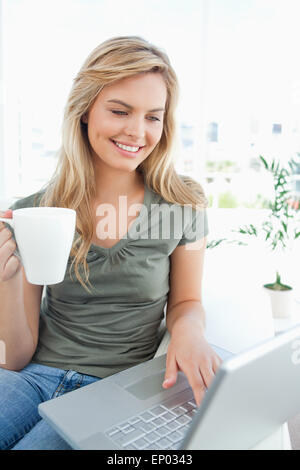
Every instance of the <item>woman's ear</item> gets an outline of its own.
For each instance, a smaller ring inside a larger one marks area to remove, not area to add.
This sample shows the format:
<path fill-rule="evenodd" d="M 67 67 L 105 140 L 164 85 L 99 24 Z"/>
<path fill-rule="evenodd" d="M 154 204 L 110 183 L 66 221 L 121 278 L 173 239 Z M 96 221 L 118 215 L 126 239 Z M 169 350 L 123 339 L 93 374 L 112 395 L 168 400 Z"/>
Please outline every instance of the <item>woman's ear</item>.
<path fill-rule="evenodd" d="M 85 112 L 81 118 L 81 122 L 85 123 L 86 125 L 88 122 L 87 112 L 86 114 Z"/>

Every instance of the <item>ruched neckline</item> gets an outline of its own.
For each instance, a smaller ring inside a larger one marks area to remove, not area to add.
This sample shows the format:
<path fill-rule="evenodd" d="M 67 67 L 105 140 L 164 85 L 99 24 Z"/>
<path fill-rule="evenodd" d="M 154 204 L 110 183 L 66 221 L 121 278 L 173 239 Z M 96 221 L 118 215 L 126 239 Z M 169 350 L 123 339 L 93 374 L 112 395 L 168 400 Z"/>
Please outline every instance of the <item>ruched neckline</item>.
<path fill-rule="evenodd" d="M 148 216 L 148 212 L 150 208 L 151 198 L 151 192 L 146 183 L 144 181 L 144 196 L 142 205 L 145 207 L 146 211 L 142 209 L 139 214 L 134 220 L 126 234 L 115 244 L 111 247 L 104 247 L 99 245 L 93 244 L 90 245 L 90 251 L 101 254 L 102 255 L 111 256 L 115 254 L 132 241 L 132 237 L 130 236 L 130 232 L 134 230 L 138 224 L 141 224 L 144 218 Z"/>

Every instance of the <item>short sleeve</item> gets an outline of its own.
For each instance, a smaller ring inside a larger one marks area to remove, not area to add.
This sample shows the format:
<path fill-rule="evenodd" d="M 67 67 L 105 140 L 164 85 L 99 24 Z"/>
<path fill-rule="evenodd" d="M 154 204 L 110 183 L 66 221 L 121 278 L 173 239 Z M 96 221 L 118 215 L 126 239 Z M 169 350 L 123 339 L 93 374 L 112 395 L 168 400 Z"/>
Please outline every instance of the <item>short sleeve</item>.
<path fill-rule="evenodd" d="M 36 207 L 39 206 L 41 198 L 44 192 L 45 191 L 40 191 L 38 192 L 30 195 L 24 198 L 18 200 L 12 204 L 9 208 L 10 209 L 14 211 L 15 210 L 22 208 Z"/>
<path fill-rule="evenodd" d="M 206 209 L 197 209 L 190 208 L 190 210 L 186 209 L 183 213 L 184 226 L 183 233 L 182 237 L 178 244 L 179 245 L 183 245 L 194 242 L 203 238 L 207 236 L 209 231 L 208 228 L 208 222 L 207 213 Z"/>

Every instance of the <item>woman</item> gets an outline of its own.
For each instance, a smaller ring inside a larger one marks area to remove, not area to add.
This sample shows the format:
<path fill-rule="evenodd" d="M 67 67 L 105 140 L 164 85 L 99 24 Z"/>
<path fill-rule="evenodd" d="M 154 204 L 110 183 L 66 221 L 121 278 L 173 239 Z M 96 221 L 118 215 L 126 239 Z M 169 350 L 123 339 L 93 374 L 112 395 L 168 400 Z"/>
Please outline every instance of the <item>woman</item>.
<path fill-rule="evenodd" d="M 207 230 L 205 209 L 206 201 L 202 189 L 194 180 L 177 176 L 172 159 L 172 147 L 175 129 L 174 118 L 178 89 L 176 76 L 165 53 L 139 37 L 119 37 L 104 42 L 91 53 L 76 77 L 66 106 L 63 124 L 63 138 L 57 170 L 48 185 L 38 193 L 17 202 L 11 209 L 39 205 L 69 207 L 77 211 L 77 225 L 67 273 L 62 283 L 48 287 L 42 301 L 42 287 L 29 284 L 18 259 L 14 254 L 16 247 L 12 233 L 1 224 L 0 239 L 0 298 L 0 329 L 6 348 L 6 361 L 0 368 L 1 411 L 0 416 L 0 447 L 14 449 L 64 449 L 69 447 L 38 415 L 37 406 L 40 402 L 100 379 L 153 357 L 158 345 L 158 330 L 167 305 L 166 322 L 171 338 L 167 354 L 164 388 L 174 385 L 179 369 L 186 374 L 198 406 L 220 363 L 220 359 L 207 343 L 204 334 L 204 312 L 202 304 L 201 285 Z M 190 219 L 185 218 L 187 208 L 192 208 Z M 162 233 L 167 226 L 168 236 Z"/>

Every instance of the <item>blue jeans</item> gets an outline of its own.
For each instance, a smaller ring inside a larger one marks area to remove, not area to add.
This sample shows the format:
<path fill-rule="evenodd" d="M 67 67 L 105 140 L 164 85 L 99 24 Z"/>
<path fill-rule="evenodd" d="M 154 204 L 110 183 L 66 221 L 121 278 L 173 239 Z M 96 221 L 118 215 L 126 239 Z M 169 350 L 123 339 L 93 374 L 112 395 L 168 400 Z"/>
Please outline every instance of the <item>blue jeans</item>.
<path fill-rule="evenodd" d="M 0 449 L 25 450 L 71 450 L 71 448 L 44 419 L 41 418 L 38 412 L 38 405 L 43 402 L 101 379 L 96 377 L 82 374 L 72 370 L 65 370 L 32 363 L 19 372 L 6 370 L 0 367 Z"/>

